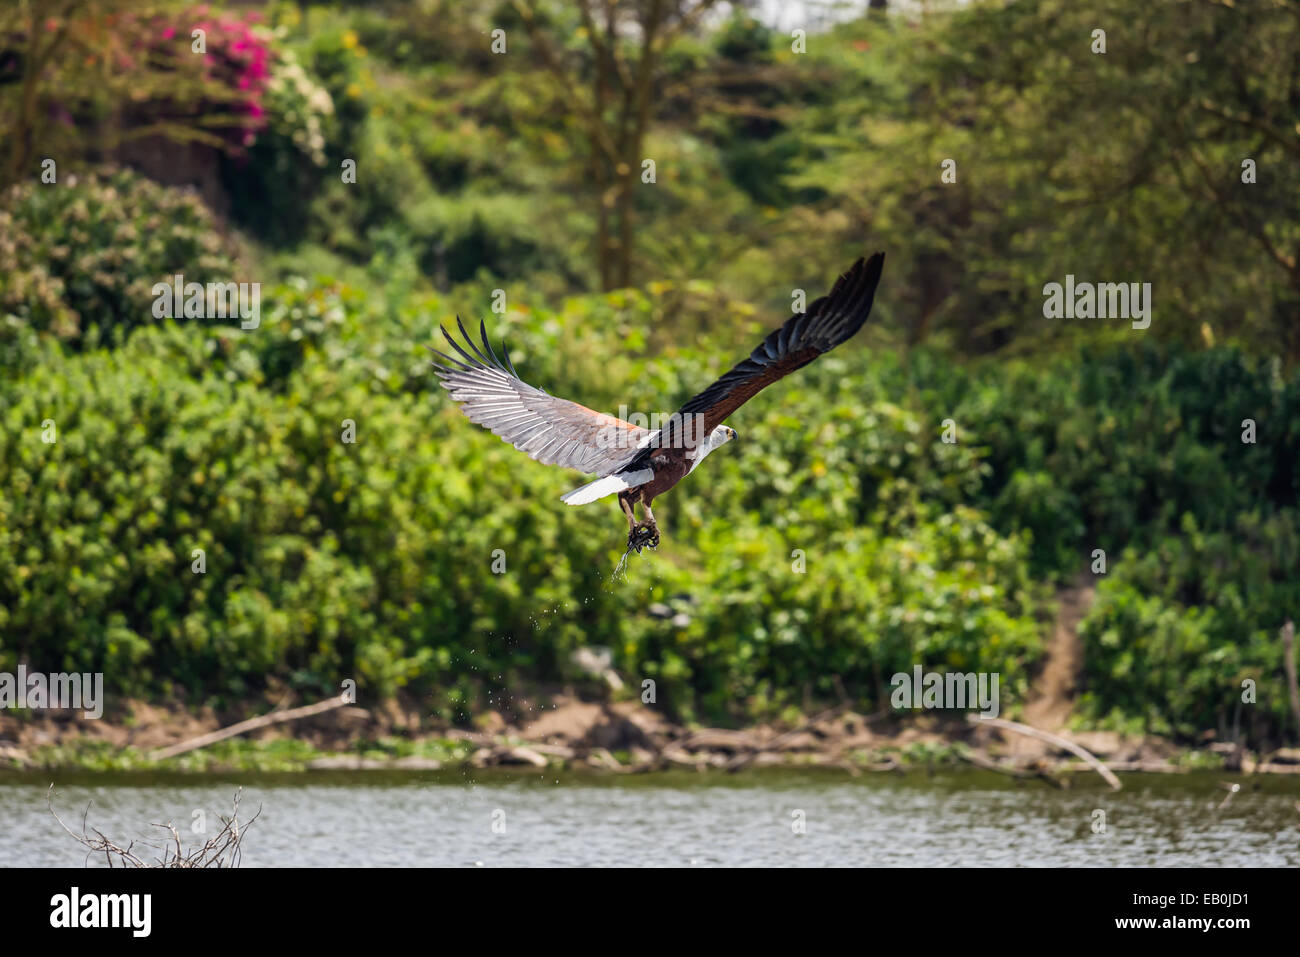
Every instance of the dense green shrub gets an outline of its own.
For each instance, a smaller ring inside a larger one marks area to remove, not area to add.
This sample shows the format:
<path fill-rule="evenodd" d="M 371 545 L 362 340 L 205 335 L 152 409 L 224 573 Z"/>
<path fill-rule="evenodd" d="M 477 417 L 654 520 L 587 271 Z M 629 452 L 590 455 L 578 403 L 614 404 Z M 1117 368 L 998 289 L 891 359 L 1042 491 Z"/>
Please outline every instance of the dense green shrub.
<path fill-rule="evenodd" d="M 1233 681 L 1252 675 L 1273 703 L 1259 712 L 1259 734 L 1277 729 L 1277 626 L 1293 603 L 1296 385 L 1229 352 L 1091 354 L 1074 363 L 956 367 L 931 353 L 873 357 L 851 345 L 758 396 L 733 421 L 741 436 L 658 507 L 666 544 L 655 556 L 632 559 L 627 582 L 612 578 L 624 531 L 613 503 L 568 510 L 557 497 L 583 479 L 534 465 L 463 419 L 430 377 L 422 346 L 449 305 L 396 287 L 368 296 L 339 284 L 296 282 L 267 289 L 258 330 L 169 323 L 139 331 L 114 352 L 77 355 L 46 348 L 38 365 L 8 387 L 0 462 L 0 660 L 104 670 L 115 690 L 149 695 L 174 681 L 198 694 L 245 695 L 272 677 L 317 692 L 353 676 L 373 695 L 413 687 L 450 717 L 570 672 L 572 651 L 586 644 L 608 645 L 624 674 L 658 682 L 660 698 L 677 714 L 719 720 L 759 715 L 848 691 L 873 707 L 892 673 L 917 665 L 1000 672 L 1006 709 L 1021 703 L 1040 645 L 1043 576 L 1074 574 L 1102 546 L 1112 563 L 1086 627 L 1089 714 L 1182 734 L 1222 719 Z M 733 345 L 649 343 L 644 330 L 700 312 L 752 321 L 746 307 L 665 286 L 569 300 L 557 311 L 516 303 L 492 328 L 530 381 L 603 410 L 669 411 L 737 358 Z M 1247 414 L 1260 424 L 1259 444 L 1242 446 L 1238 422 Z M 467 313 L 486 311 L 482 289 L 461 304 Z M 193 548 L 206 550 L 207 573 L 192 573 Z M 958 423 L 957 443 L 940 440 L 946 418 Z M 57 425 L 57 444 L 40 441 L 45 419 Z M 494 550 L 504 551 L 507 573 L 491 573 Z M 356 423 L 357 443 L 340 441 L 346 419 Z M 686 619 L 647 613 L 658 602 Z"/>
<path fill-rule="evenodd" d="M 198 694 L 245 695 L 273 676 L 317 693 L 355 676 L 372 695 L 406 685 L 426 692 L 447 714 L 570 672 L 572 651 L 589 643 L 608 645 L 625 673 L 656 678 L 664 701 L 678 714 L 740 717 L 835 693 L 835 680 L 871 703 L 891 673 L 921 662 L 1000 671 L 1012 692 L 1021 692 L 1039 644 L 1022 544 L 993 531 L 974 509 L 939 507 L 968 479 L 962 452 L 926 441 L 916 417 L 883 402 L 856 418 L 844 392 L 828 407 L 812 385 L 754 409 L 737 455 L 663 503 L 667 548 L 633 563 L 627 582 L 612 579 L 625 528 L 613 503 L 567 510 L 557 497 L 583 479 L 534 466 L 498 440 L 468 425 L 414 365 L 418 348 L 394 323 L 377 329 L 355 296 L 300 286 L 269 291 L 262 328 L 248 333 L 175 326 L 143 330 L 115 352 L 51 356 L 24 378 L 7 403 L 0 449 L 0 630 L 3 661 L 103 671 L 115 690 L 149 695 L 174 682 Z M 519 339 L 515 362 L 542 357 L 563 327 L 545 320 Z M 564 324 L 587 322 L 612 306 L 602 297 L 570 302 Z M 647 614 L 653 601 L 685 602 L 691 622 L 683 626 Z M 705 374 L 702 352 L 681 357 L 685 373 Z M 491 572 L 495 549 L 506 554 L 506 574 Z M 340 441 L 347 419 L 356 422 L 356 444 Z M 206 573 L 191 571 L 196 547 L 205 551 Z M 59 430 L 54 444 L 41 441 L 46 419 Z M 592 353 L 618 350 L 612 328 L 607 338 Z M 793 567 L 795 548 L 806 556 L 806 572 Z M 623 360 L 633 380 L 642 362 Z"/>
<path fill-rule="evenodd" d="M 27 328 L 49 333 L 75 344 L 94 331 L 96 339 L 116 335 L 139 325 L 154 323 L 152 285 L 180 273 L 187 282 L 236 281 L 233 251 L 204 205 L 192 194 L 159 186 L 125 170 L 112 170 L 54 184 L 24 183 L 10 188 L 0 207 L 0 352 L 19 339 Z"/>
<path fill-rule="evenodd" d="M 1276 742 L 1280 730 L 1291 724 L 1279 628 L 1300 609 L 1300 513 L 1291 508 L 1265 518 L 1244 512 L 1231 530 L 1206 533 L 1189 514 L 1179 535 L 1162 538 L 1151 548 L 1129 548 L 1112 563 L 1100 586 L 1098 600 L 1082 626 L 1087 682 L 1083 711 L 1091 717 L 1138 724 L 1145 730 L 1191 736 L 1207 728 L 1225 735 L 1235 723 L 1253 739 L 1266 732 Z M 1247 678 L 1256 684 L 1256 701 L 1242 703 Z"/>
<path fill-rule="evenodd" d="M 1300 506 L 1300 376 L 1284 377 L 1275 360 L 1254 360 L 1228 348 L 1196 352 L 1147 344 L 1046 361 L 978 363 L 955 374 L 950 364 L 915 360 L 907 385 L 923 404 L 955 419 L 962 440 L 979 447 L 985 467 L 977 500 L 992 512 L 999 527 L 1023 528 L 1034 533 L 1034 573 L 1066 577 L 1081 568 L 1094 547 L 1116 552 L 1131 542 L 1151 544 L 1167 534 L 1180 532 L 1182 517 L 1190 513 L 1204 530 L 1230 530 L 1243 512 Z M 1245 419 L 1255 422 L 1255 442 L 1243 441 Z"/>
<path fill-rule="evenodd" d="M 272 677 L 316 694 L 355 676 L 369 695 L 410 687 L 448 717 L 572 674 L 571 654 L 582 645 L 607 645 L 626 676 L 657 681 L 660 700 L 676 714 L 718 721 L 764 715 L 848 692 L 873 707 L 892 674 L 915 665 L 1000 672 L 1006 710 L 1022 702 L 1042 645 L 1043 577 L 1073 575 L 1103 546 L 1111 565 L 1086 626 L 1088 714 L 1182 734 L 1222 720 L 1241 676 L 1260 681 L 1259 735 L 1279 728 L 1277 626 L 1294 605 L 1296 384 L 1231 352 L 1105 352 L 1047 366 L 957 366 L 923 350 L 903 359 L 846 347 L 754 399 L 733 421 L 740 437 L 659 504 L 665 547 L 631 562 L 626 582 L 612 577 L 624 530 L 613 503 L 569 510 L 557 498 L 583 478 L 536 466 L 463 419 L 433 381 L 422 347 L 450 304 L 392 283 L 382 294 L 304 280 L 266 289 L 258 330 L 166 322 L 137 332 L 115 351 L 77 354 L 46 346 L 37 364 L 6 387 L 0 473 L 0 663 L 103 670 L 115 691 L 153 695 L 175 682 L 198 695 L 246 696 Z M 491 326 L 530 381 L 604 411 L 668 412 L 738 358 L 736 325 L 756 320 L 745 306 L 666 285 L 575 299 L 552 311 L 518 298 Z M 732 316 L 713 336 L 658 342 L 664 322 L 699 322 L 694 313 Z M 1242 446 L 1239 423 L 1247 415 L 1259 423 L 1259 444 Z M 460 310 L 484 314 L 488 293 L 471 289 Z M 192 572 L 193 548 L 205 549 L 206 574 Z M 957 443 L 940 440 L 946 418 L 957 422 Z M 40 441 L 46 419 L 59 430 L 55 445 Z M 495 549 L 505 553 L 506 574 L 491 572 Z M 357 443 L 340 440 L 347 419 L 356 423 Z"/>

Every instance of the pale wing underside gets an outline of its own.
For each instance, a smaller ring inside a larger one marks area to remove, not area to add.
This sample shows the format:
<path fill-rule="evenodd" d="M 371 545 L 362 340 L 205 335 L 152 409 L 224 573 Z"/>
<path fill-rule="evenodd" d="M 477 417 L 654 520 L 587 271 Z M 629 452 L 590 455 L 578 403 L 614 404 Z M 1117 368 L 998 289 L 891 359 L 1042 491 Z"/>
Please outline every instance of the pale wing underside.
<path fill-rule="evenodd" d="M 459 358 L 432 350 L 442 361 L 432 363 L 442 384 L 470 420 L 481 425 L 540 463 L 576 469 L 581 472 L 604 476 L 616 472 L 632 458 L 649 433 L 638 426 L 549 394 L 522 381 L 516 373 L 503 344 L 504 361 L 498 358 L 488 340 L 485 327 L 481 322 L 482 349 L 475 344 L 458 318 L 457 322 L 469 352 L 444 329 L 443 334 Z"/>

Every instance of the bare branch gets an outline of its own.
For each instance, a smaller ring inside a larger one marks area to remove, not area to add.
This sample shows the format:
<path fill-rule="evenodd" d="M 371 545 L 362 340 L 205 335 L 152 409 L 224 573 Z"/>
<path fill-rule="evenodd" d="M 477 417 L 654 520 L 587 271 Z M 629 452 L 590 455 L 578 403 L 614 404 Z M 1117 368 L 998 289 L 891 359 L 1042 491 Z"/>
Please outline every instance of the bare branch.
<path fill-rule="evenodd" d="M 187 852 L 182 843 L 178 829 L 171 822 L 152 825 L 170 832 L 171 840 L 154 845 L 145 841 L 144 845 L 162 853 L 152 862 L 147 862 L 133 851 L 136 844 L 134 840 L 124 848 L 112 841 L 96 828 L 91 836 L 85 821 L 89 811 L 89 802 L 83 818 L 81 834 L 73 832 L 52 808 L 53 784 L 47 793 L 47 809 L 64 830 L 87 849 L 87 859 L 94 853 L 103 853 L 110 869 L 116 866 L 142 868 L 179 868 L 238 867 L 242 857 L 242 841 L 248 827 L 260 816 L 261 807 L 241 830 L 238 818 L 239 803 L 242 789 L 237 790 L 233 799 L 233 812 L 230 818 L 221 818 L 223 826 L 219 832 L 200 845 Z"/>

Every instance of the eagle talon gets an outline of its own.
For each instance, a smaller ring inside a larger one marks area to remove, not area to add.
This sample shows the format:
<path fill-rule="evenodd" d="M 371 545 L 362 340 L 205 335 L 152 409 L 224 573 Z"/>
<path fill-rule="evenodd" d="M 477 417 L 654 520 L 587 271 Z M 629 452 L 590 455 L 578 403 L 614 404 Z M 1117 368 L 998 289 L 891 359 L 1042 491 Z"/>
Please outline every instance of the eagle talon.
<path fill-rule="evenodd" d="M 629 532 L 627 546 L 629 550 L 634 550 L 639 554 L 646 547 L 657 548 L 660 542 L 660 538 L 657 527 L 649 523 L 638 523 Z"/>

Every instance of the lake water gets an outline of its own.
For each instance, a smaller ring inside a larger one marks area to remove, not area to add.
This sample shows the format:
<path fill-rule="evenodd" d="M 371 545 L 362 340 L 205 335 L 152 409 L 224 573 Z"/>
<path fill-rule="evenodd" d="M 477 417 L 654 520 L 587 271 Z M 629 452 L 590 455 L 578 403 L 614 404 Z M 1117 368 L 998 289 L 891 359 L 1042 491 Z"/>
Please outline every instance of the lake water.
<path fill-rule="evenodd" d="M 150 823 L 174 821 L 188 839 L 195 809 L 206 812 L 210 834 L 242 785 L 241 820 L 261 805 L 261 816 L 245 835 L 243 866 L 254 866 L 808 866 L 1173 866 L 1300 865 L 1300 778 L 1237 778 L 1243 787 L 1226 808 L 1216 809 L 1226 794 L 1219 774 L 1127 775 L 1120 793 L 1081 776 L 1068 791 L 976 771 L 849 776 L 822 771 L 756 771 L 735 776 L 681 772 L 639 776 L 560 775 L 496 770 L 398 774 L 379 772 L 212 776 L 0 772 L 0 866 L 105 866 L 102 858 L 91 858 L 58 826 L 46 809 L 46 788 L 55 781 L 54 809 L 76 830 L 90 800 L 89 826 L 117 841 L 158 838 Z M 1098 810 L 1105 813 L 1105 832 L 1094 831 Z"/>

